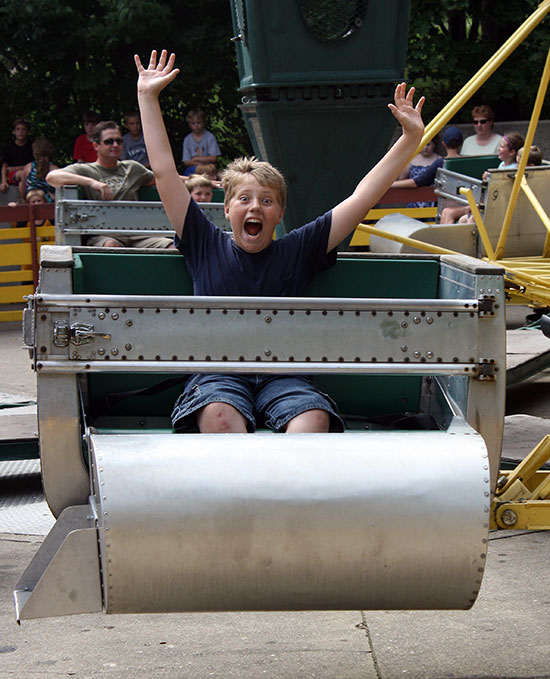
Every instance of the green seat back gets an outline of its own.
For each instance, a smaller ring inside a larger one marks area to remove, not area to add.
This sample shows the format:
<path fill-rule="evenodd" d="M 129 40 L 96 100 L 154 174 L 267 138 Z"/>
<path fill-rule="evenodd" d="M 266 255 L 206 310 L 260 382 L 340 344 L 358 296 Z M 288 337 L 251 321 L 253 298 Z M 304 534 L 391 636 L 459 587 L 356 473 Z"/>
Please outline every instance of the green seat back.
<path fill-rule="evenodd" d="M 154 253 L 118 254 L 92 252 L 75 254 L 74 291 L 78 294 L 171 295 L 192 295 L 192 283 L 182 256 Z M 341 258 L 333 268 L 319 275 L 308 289 L 307 295 L 317 297 L 363 297 L 386 298 L 438 298 L 438 261 L 426 258 L 412 259 L 368 258 Z M 376 415 L 393 412 L 417 411 L 419 406 L 421 376 L 386 376 L 322 375 L 315 378 L 318 386 L 336 401 L 342 413 L 354 415 Z M 105 394 L 142 389 L 174 377 L 174 374 L 115 374 L 106 372 L 88 375 L 89 401 L 95 404 L 101 403 Z M 181 385 L 175 385 L 153 396 L 132 396 L 109 408 L 109 416 L 157 417 L 168 418 L 174 402 L 181 390 Z"/>

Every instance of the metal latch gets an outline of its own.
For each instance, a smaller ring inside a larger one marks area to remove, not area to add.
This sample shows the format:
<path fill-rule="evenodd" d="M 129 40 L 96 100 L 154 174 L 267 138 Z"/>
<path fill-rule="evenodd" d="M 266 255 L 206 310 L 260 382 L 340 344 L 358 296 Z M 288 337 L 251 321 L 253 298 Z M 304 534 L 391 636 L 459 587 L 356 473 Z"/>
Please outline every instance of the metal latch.
<path fill-rule="evenodd" d="M 494 296 L 485 295 L 478 300 L 478 316 L 495 316 L 495 312 L 494 308 L 496 300 Z"/>
<path fill-rule="evenodd" d="M 73 323 L 70 327 L 68 321 L 64 320 L 58 320 L 54 322 L 53 339 L 53 344 L 57 347 L 67 347 L 70 343 L 74 345 L 80 345 L 92 342 L 95 337 L 107 340 L 111 340 L 111 334 L 94 331 L 94 325 L 83 323 Z"/>
<path fill-rule="evenodd" d="M 496 373 L 498 372 L 498 368 L 494 359 L 490 358 L 480 358 L 477 367 L 478 372 L 476 379 L 480 381 L 496 381 Z"/>
<path fill-rule="evenodd" d="M 80 222 L 86 222 L 90 219 L 94 219 L 97 217 L 94 215 L 89 215 L 85 213 L 73 213 L 75 212 L 71 213 L 69 218 L 71 223 L 76 224 Z"/>

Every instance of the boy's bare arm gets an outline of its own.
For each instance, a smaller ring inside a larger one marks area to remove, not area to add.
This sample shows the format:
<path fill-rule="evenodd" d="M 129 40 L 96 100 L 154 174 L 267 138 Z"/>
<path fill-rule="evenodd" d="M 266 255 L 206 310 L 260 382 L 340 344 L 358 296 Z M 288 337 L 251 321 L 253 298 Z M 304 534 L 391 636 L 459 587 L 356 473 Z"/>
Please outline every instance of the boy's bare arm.
<path fill-rule="evenodd" d="M 396 87 L 394 100 L 395 104 L 388 105 L 393 114 L 403 127 L 403 133 L 401 137 L 378 163 L 360 182 L 352 195 L 336 206 L 332 212 L 332 222 L 327 251 L 332 250 L 349 235 L 388 189 L 405 165 L 409 162 L 421 140 L 424 128 L 421 115 L 424 97 L 420 99 L 416 106 L 413 105 L 414 87 L 406 94 L 406 83 L 401 83 Z"/>
<path fill-rule="evenodd" d="M 174 68 L 175 55 L 171 54 L 167 59 L 167 51 L 163 49 L 157 63 L 157 52 L 153 49 L 148 67 L 144 68 L 138 56 L 134 56 L 138 74 L 138 99 L 144 136 L 151 168 L 155 175 L 156 185 L 168 217 L 176 233 L 181 237 L 185 219 L 190 200 L 190 195 L 178 174 L 159 104 L 159 93 L 179 74 L 179 69 Z"/>

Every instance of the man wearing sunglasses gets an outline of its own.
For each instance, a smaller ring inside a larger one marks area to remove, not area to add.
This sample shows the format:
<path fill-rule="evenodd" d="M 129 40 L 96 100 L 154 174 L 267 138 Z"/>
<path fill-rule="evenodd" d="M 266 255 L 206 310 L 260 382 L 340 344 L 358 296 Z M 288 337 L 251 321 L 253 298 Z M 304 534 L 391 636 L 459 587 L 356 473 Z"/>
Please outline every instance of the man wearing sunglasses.
<path fill-rule="evenodd" d="M 466 156 L 483 155 L 497 155 L 502 136 L 493 132 L 494 118 L 494 114 L 491 108 L 486 105 L 473 107 L 472 114 L 475 134 L 465 138 L 460 155 Z"/>
<path fill-rule="evenodd" d="M 138 200 L 138 192 L 141 187 L 153 185 L 155 181 L 153 172 L 135 160 L 120 160 L 123 150 L 123 141 L 121 129 L 115 121 L 102 121 L 95 127 L 92 137 L 93 146 L 97 153 L 97 161 L 92 163 L 75 163 L 64 168 L 51 171 L 47 176 L 47 181 L 53 186 L 76 185 L 81 186 L 86 200 Z M 164 248 L 173 247 L 173 239 L 165 237 L 117 236 L 91 236 L 85 244 L 93 246 L 117 247 Z"/>

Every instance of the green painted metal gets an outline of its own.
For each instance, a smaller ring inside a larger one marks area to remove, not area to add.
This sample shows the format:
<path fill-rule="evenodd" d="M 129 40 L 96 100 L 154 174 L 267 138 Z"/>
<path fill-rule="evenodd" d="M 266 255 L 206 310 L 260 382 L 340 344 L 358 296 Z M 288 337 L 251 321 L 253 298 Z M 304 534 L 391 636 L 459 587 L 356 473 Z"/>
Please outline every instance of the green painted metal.
<path fill-rule="evenodd" d="M 148 253 L 120 254 L 110 253 L 77 253 L 74 257 L 74 294 L 183 295 L 192 294 L 192 283 L 183 258 L 179 253 L 162 254 Z M 425 258 L 412 259 L 366 258 L 339 258 L 335 267 L 318 275 L 305 294 L 317 297 L 333 297 L 428 298 L 437 298 L 438 260 Z"/>
<path fill-rule="evenodd" d="M 255 0 L 232 0 L 231 4 L 241 89 L 291 85 L 389 82 L 401 79 L 407 48 L 409 5 L 408 0 L 336 0 L 325 2 L 306 0 L 278 0 L 274 2 L 259 2 Z"/>
<path fill-rule="evenodd" d="M 486 156 L 468 156 L 457 158 L 447 159 L 445 162 L 445 168 L 451 171 L 471 177 L 481 179 L 484 172 L 488 169 L 494 169 L 498 167 L 500 161 L 497 155 L 488 155 Z"/>
<path fill-rule="evenodd" d="M 33 459 L 39 459 L 39 450 L 38 439 L 30 439 L 27 440 L 0 441 L 0 461 L 11 461 Z"/>
<path fill-rule="evenodd" d="M 341 257 L 333 268 L 319 275 L 308 289 L 307 294 L 316 297 L 437 298 L 439 264 L 437 260 L 421 256 L 417 259 L 354 257 Z M 75 294 L 150 294 L 185 295 L 192 294 L 192 284 L 183 259 L 179 254 L 122 254 L 110 253 L 79 253 L 75 255 L 74 290 Z M 374 415 L 418 410 L 421 378 L 416 376 L 351 376 L 316 376 L 317 383 L 335 399 L 343 413 L 354 415 Z M 107 407 L 104 400 L 106 394 L 118 394 L 146 388 L 168 379 L 163 373 L 144 375 L 98 373 L 87 375 L 91 421 L 98 417 L 105 427 L 109 418 L 133 418 L 131 426 L 138 427 L 140 418 L 159 418 L 158 427 L 167 427 L 166 420 L 182 387 L 175 385 L 155 395 L 133 395 Z"/>
<path fill-rule="evenodd" d="M 178 252 L 164 254 L 148 254 L 134 253 L 130 254 L 106 253 L 78 253 L 74 255 L 74 294 L 94 293 L 99 294 L 156 295 L 192 295 L 192 283 L 183 258 Z"/>
<path fill-rule="evenodd" d="M 376 163 L 386 151 L 395 129 L 395 120 L 387 108 L 395 83 L 403 79 L 408 34 L 409 0 L 387 0 L 383 3 L 372 0 L 336 0 L 332 2 L 312 2 L 308 0 L 280 0 L 276 3 L 261 3 L 254 0 L 233 0 L 231 4 L 242 96 L 241 108 L 256 157 L 271 163 L 281 170 L 287 181 L 289 189 L 285 217 L 277 233 L 291 230 L 322 215 L 351 194 L 358 182 Z"/>

